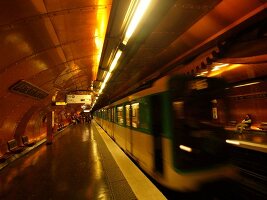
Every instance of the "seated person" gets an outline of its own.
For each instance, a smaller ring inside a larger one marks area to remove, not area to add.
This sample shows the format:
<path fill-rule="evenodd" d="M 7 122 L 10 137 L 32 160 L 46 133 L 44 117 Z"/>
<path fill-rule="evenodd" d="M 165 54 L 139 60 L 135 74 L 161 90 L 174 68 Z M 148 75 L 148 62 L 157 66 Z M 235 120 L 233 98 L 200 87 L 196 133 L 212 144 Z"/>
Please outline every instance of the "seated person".
<path fill-rule="evenodd" d="M 252 123 L 252 122 L 251 118 L 249 114 L 247 114 L 245 118 L 245 119 L 242 120 L 242 122 L 236 125 L 236 130 L 240 132 L 241 134 L 243 130 L 250 127 Z"/>

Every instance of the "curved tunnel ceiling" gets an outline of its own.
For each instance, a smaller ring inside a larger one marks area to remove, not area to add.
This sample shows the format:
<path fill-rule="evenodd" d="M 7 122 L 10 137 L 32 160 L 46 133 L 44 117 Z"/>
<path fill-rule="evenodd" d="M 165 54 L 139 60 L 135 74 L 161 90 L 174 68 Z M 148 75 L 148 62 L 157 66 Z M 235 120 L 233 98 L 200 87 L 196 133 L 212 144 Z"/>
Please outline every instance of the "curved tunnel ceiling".
<path fill-rule="evenodd" d="M 97 1 L 79 0 L 74 1 L 70 0 L 36 0 L 32 1 L 24 0 L 0 1 L 0 32 L 1 36 L 0 65 L 0 78 L 1 88 L 0 92 L 1 106 L 0 105 L 1 112 L 6 110 L 4 107 L 8 107 L 9 112 L 17 112 L 13 105 L 9 105 L 10 99 L 14 100 L 16 105 L 27 104 L 26 111 L 33 104 L 38 104 L 45 107 L 50 105 L 52 96 L 56 94 L 60 94 L 57 98 L 60 100 L 65 99 L 65 95 L 70 91 L 83 90 L 88 90 L 95 79 L 97 75 L 98 67 L 107 27 L 109 17 L 112 4 L 112 0 L 101 0 Z M 47 92 L 49 96 L 41 100 L 39 100 L 23 95 L 12 93 L 9 88 L 19 80 L 25 80 L 34 85 Z M 25 112 L 21 105 L 21 113 Z"/>
<path fill-rule="evenodd" d="M 16 113 L 13 117 L 16 121 L 33 106 L 50 107 L 52 96 L 58 93 L 57 100 L 64 100 L 66 94 L 82 91 L 92 92 L 92 85 L 94 92 L 98 90 L 104 74 L 109 67 L 110 59 L 114 52 L 121 44 L 124 31 L 124 18 L 131 0 L 30 0 L 11 0 L 0 2 L 0 38 L 1 42 L 0 53 L 0 82 L 1 86 L 0 95 L 0 110 L 3 115 L 11 112 Z M 256 20 L 266 12 L 266 0 L 203 0 L 199 1 L 191 0 L 153 0 L 148 10 L 133 36 L 123 49 L 123 53 L 116 70 L 100 98 L 96 108 L 125 95 L 153 79 L 157 77 L 195 57 L 203 51 L 216 46 L 230 38 L 231 34 L 242 29 L 251 23 L 251 19 Z M 46 98 L 39 100 L 11 92 L 9 88 L 20 80 L 24 80 L 40 88 L 49 94 Z M 1 118 L 0 125 L 5 121 Z"/>

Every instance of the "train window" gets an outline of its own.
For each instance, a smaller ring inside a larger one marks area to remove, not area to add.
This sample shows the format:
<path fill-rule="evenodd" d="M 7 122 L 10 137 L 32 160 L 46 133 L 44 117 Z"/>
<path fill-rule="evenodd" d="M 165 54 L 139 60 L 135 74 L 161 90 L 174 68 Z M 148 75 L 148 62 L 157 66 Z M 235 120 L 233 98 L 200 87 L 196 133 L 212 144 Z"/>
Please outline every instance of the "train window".
<path fill-rule="evenodd" d="M 189 88 L 193 90 L 200 90 L 208 88 L 208 84 L 206 79 L 201 79 L 203 80 L 196 80 L 189 82 Z"/>
<path fill-rule="evenodd" d="M 113 122 L 116 122 L 116 107 L 114 107 L 113 110 Z"/>
<path fill-rule="evenodd" d="M 108 121 L 111 121 L 111 109 L 108 109 Z"/>
<path fill-rule="evenodd" d="M 106 121 L 107 117 L 107 111 L 108 110 L 104 109 L 104 118 Z"/>
<path fill-rule="evenodd" d="M 114 108 L 111 108 L 111 120 L 109 121 L 114 122 Z"/>
<path fill-rule="evenodd" d="M 119 106 L 121 107 L 117 107 L 117 120 L 118 124 L 123 125 L 124 124 L 123 111 L 123 106 Z"/>
<path fill-rule="evenodd" d="M 108 111 L 109 110 L 105 109 L 105 119 L 108 120 Z"/>
<path fill-rule="evenodd" d="M 137 128 L 139 127 L 139 103 L 135 103 L 131 105 L 132 107 L 132 127 Z"/>
<path fill-rule="evenodd" d="M 173 108 L 175 112 L 175 117 L 176 119 L 180 119 L 184 118 L 184 102 L 182 101 L 177 101 L 173 102 Z"/>
<path fill-rule="evenodd" d="M 130 113 L 131 109 L 130 105 L 127 105 L 125 106 L 126 110 L 126 124 L 127 126 L 131 126 L 131 122 Z"/>

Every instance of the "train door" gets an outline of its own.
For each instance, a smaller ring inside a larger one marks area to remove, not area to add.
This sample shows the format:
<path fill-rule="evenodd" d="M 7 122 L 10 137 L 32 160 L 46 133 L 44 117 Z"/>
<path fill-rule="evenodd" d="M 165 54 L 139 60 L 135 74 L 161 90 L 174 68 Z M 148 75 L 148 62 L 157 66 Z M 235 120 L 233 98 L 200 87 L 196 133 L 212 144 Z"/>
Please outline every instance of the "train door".
<path fill-rule="evenodd" d="M 152 118 L 151 116 L 152 122 L 152 128 L 151 128 L 153 136 L 154 150 L 154 169 L 156 172 L 163 173 L 163 160 L 162 155 L 163 157 L 162 148 L 162 137 L 161 135 L 163 130 L 162 129 L 162 120 L 163 122 L 162 116 L 161 97 L 160 95 L 156 95 L 151 97 L 151 110 Z"/>
<path fill-rule="evenodd" d="M 126 142 L 125 140 L 126 151 L 130 154 L 132 154 L 132 131 L 131 126 L 132 122 L 131 117 L 132 119 L 131 115 L 132 109 L 131 110 L 131 105 L 129 104 L 125 106 L 125 113 L 126 125 L 127 129 L 126 134 Z"/>
<path fill-rule="evenodd" d="M 115 107 L 111 108 L 111 138 L 114 140 L 115 139 L 114 136 L 115 120 Z"/>

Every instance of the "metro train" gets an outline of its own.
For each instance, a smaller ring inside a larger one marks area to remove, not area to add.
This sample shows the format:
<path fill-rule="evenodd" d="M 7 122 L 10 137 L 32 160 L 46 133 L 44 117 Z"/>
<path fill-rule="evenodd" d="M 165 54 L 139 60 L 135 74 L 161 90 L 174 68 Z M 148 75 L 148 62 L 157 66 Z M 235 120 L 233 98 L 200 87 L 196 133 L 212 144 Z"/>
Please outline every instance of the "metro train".
<path fill-rule="evenodd" d="M 94 117 L 96 121 L 117 144 L 150 176 L 162 185 L 171 189 L 184 192 L 191 191 L 197 191 L 203 184 L 226 178 L 234 178 L 237 171 L 228 161 L 227 143 L 225 143 L 226 134 L 222 125 L 227 117 L 227 103 L 224 98 L 226 91 L 227 83 L 221 79 L 208 77 L 194 77 L 182 75 L 175 75 L 173 76 L 166 76 L 154 82 L 151 87 L 128 96 L 94 112 Z"/>

